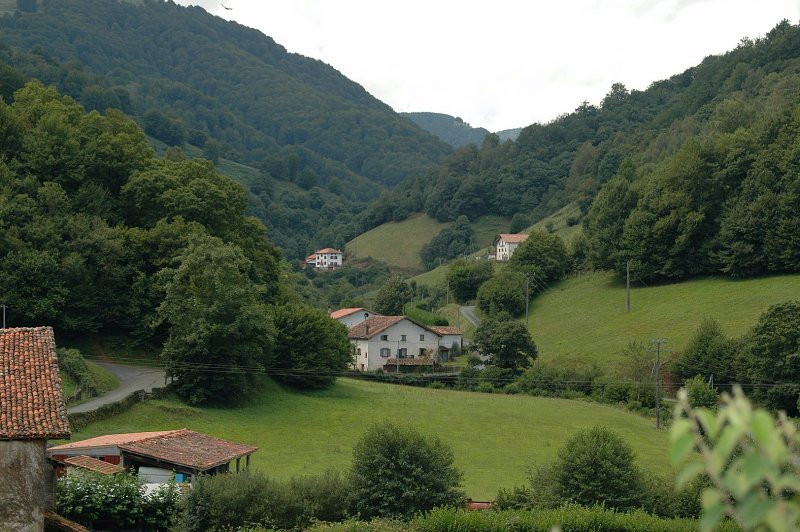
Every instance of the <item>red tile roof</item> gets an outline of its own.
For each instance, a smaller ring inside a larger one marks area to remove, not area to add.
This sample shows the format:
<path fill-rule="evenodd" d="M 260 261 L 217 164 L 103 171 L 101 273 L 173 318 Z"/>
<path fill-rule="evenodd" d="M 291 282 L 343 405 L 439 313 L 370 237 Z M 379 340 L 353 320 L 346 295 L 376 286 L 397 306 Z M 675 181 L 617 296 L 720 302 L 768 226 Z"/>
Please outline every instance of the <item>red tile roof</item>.
<path fill-rule="evenodd" d="M 337 319 L 352 314 L 359 311 L 368 311 L 363 308 L 343 308 L 330 313 L 330 318 Z"/>
<path fill-rule="evenodd" d="M 429 326 L 428 328 L 434 332 L 441 336 L 448 335 L 460 335 L 461 333 L 460 328 L 453 326 Z"/>
<path fill-rule="evenodd" d="M 124 471 L 124 470 L 121 466 L 100 460 L 84 455 L 72 456 L 64 459 L 63 462 L 68 465 L 108 475 L 120 473 Z"/>
<path fill-rule="evenodd" d="M 370 338 L 381 332 L 400 321 L 408 318 L 404 316 L 373 316 L 368 319 L 350 328 L 348 335 L 350 339 L 366 338 Z"/>
<path fill-rule="evenodd" d="M 529 235 L 527 234 L 519 233 L 517 234 L 499 234 L 498 237 L 508 243 L 518 243 L 523 242 L 528 239 Z"/>
<path fill-rule="evenodd" d="M 107 447 L 116 447 L 120 445 L 153 437 L 177 432 L 177 430 L 172 430 L 168 431 L 161 431 L 128 433 L 104 435 L 88 439 L 50 447 L 46 450 L 50 454 L 59 454 L 58 451 L 77 449 L 87 449 Z"/>
<path fill-rule="evenodd" d="M 71 432 L 62 391 L 54 334 L 51 327 L 0 329 L 0 439 L 51 439 L 68 438 Z"/>
<path fill-rule="evenodd" d="M 387 366 L 436 366 L 436 361 L 430 358 L 421 357 L 419 358 L 400 358 L 398 363 L 398 359 L 392 358 L 387 359 L 384 365 Z"/>
<path fill-rule="evenodd" d="M 326 248 L 316 251 L 316 254 L 320 254 L 325 253 L 329 254 L 333 253 L 338 254 L 342 254 L 342 251 L 337 250 L 332 248 Z"/>
<path fill-rule="evenodd" d="M 120 450 L 141 456 L 151 458 L 201 471 L 205 471 L 258 451 L 257 447 L 241 444 L 215 438 L 209 435 L 199 433 L 186 429 L 181 429 L 170 433 L 119 445 Z"/>

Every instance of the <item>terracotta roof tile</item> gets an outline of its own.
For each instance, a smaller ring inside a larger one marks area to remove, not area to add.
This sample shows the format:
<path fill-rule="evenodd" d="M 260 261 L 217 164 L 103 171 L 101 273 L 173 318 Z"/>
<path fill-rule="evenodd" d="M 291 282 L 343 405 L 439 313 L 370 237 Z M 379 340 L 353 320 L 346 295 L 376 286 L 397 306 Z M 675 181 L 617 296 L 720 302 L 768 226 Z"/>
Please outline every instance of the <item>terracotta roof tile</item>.
<path fill-rule="evenodd" d="M 418 358 L 400 358 L 398 363 L 398 359 L 392 358 L 387 359 L 384 365 L 387 366 L 433 366 L 437 364 L 433 359 L 425 357 L 420 357 Z"/>
<path fill-rule="evenodd" d="M 429 326 L 428 328 L 434 332 L 441 336 L 448 335 L 460 335 L 461 333 L 460 328 L 453 326 Z"/>
<path fill-rule="evenodd" d="M 499 234 L 498 237 L 506 242 L 511 243 L 519 243 L 523 242 L 528 239 L 529 235 L 527 234 L 520 233 L 516 234 Z"/>
<path fill-rule="evenodd" d="M 141 456 L 157 459 L 198 470 L 204 471 L 229 462 L 257 451 L 257 447 L 232 442 L 215 438 L 209 435 L 199 433 L 186 429 L 182 429 L 165 434 L 118 445 L 120 450 Z"/>
<path fill-rule="evenodd" d="M 342 251 L 331 248 L 326 248 L 316 251 L 316 254 L 320 254 L 325 253 L 329 254 L 333 253 L 337 254 L 341 254 L 343 253 Z"/>
<path fill-rule="evenodd" d="M 62 391 L 54 334 L 51 327 L 0 329 L 0 439 L 47 439 L 68 438 L 71 432 Z"/>
<path fill-rule="evenodd" d="M 74 456 L 63 459 L 63 462 L 68 465 L 108 475 L 120 473 L 124 471 L 124 470 L 121 466 L 100 460 L 84 455 Z"/>
<path fill-rule="evenodd" d="M 84 440 L 77 441 L 47 448 L 48 454 L 58 454 L 59 451 L 74 449 L 88 449 L 102 447 L 110 447 L 141 440 L 157 436 L 169 434 L 178 430 L 171 430 L 169 431 L 158 431 L 146 432 L 128 433 L 104 435 Z"/>
<path fill-rule="evenodd" d="M 389 327 L 403 320 L 408 318 L 404 316 L 373 316 L 368 319 L 350 328 L 348 334 L 349 338 L 353 339 L 362 338 L 370 338 L 383 331 Z"/>
<path fill-rule="evenodd" d="M 330 313 L 330 318 L 337 319 L 352 314 L 359 311 L 368 311 L 363 308 L 343 308 Z"/>

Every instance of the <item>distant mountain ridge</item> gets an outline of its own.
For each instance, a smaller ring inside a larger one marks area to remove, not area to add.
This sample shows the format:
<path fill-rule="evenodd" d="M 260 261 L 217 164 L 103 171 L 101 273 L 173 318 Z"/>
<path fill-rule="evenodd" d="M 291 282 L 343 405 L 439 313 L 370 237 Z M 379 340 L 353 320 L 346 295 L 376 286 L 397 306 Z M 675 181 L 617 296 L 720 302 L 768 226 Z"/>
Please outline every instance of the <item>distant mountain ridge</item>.
<path fill-rule="evenodd" d="M 249 178 L 251 204 L 289 257 L 303 257 L 316 246 L 343 246 L 347 236 L 354 234 L 353 215 L 363 210 L 365 203 L 402 180 L 423 174 L 440 163 L 453 148 L 405 119 L 326 63 L 291 53 L 261 32 L 211 15 L 199 7 L 184 7 L 158 0 L 131 3 L 112 0 L 50 0 L 36 3 L 36 11 L 16 12 L 0 17 L 0 59 L 29 78 L 35 77 L 80 101 L 88 110 L 116 107 L 135 117 L 148 134 L 172 146 L 195 145 L 210 159 L 237 160 L 261 171 L 261 175 Z"/>
<path fill-rule="evenodd" d="M 427 112 L 409 112 L 400 114 L 406 116 L 423 129 L 443 140 L 455 148 L 458 148 L 468 144 L 480 145 L 489 131 L 482 127 L 474 128 L 460 118 L 441 113 Z"/>

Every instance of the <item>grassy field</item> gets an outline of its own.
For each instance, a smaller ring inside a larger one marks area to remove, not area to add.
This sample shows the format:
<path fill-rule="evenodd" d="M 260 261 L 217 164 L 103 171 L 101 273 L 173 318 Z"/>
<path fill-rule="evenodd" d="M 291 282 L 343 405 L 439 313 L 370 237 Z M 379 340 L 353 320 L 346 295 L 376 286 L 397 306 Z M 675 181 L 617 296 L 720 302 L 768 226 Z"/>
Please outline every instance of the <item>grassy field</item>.
<path fill-rule="evenodd" d="M 107 433 L 173 429 L 185 427 L 260 447 L 251 464 L 255 470 L 280 478 L 319 473 L 329 468 L 344 470 L 350 463 L 353 444 L 371 422 L 386 420 L 413 427 L 424 433 L 436 435 L 453 445 L 457 465 L 465 474 L 465 488 L 469 496 L 479 499 L 494 498 L 499 487 L 510 487 L 525 480 L 528 465 L 553 461 L 557 450 L 572 433 L 580 428 L 601 425 L 617 430 L 635 448 L 641 464 L 663 474 L 670 473 L 666 432 L 655 430 L 652 421 L 610 406 L 584 402 L 524 396 L 498 395 L 417 388 L 341 379 L 330 390 L 306 393 L 290 393 L 267 381 L 262 394 L 251 405 L 236 409 L 200 409 L 187 407 L 174 400 L 149 401 L 110 419 L 94 423 L 72 435 L 72 441 Z"/>
<path fill-rule="evenodd" d="M 631 288 L 631 313 L 626 313 L 625 284 L 609 273 L 593 273 L 553 284 L 550 290 L 533 300 L 531 305 L 530 330 L 539 347 L 541 360 L 573 365 L 592 363 L 608 368 L 621 363 L 620 350 L 632 340 L 647 342 L 656 337 L 667 338 L 666 351 L 682 351 L 703 318 L 715 318 L 729 336 L 738 337 L 754 325 L 757 319 L 770 305 L 790 299 L 800 299 L 800 274 L 743 280 L 716 278 L 701 279 L 663 286 Z"/>
<path fill-rule="evenodd" d="M 358 257 L 370 256 L 374 259 L 387 263 L 393 270 L 408 274 L 418 274 L 425 271 L 419 255 L 422 248 L 450 224 L 439 222 L 425 214 L 417 213 L 400 222 L 389 222 L 360 235 L 346 245 L 347 251 L 356 253 Z M 495 235 L 499 232 L 507 229 L 510 220 L 497 216 L 486 216 L 478 219 L 472 224 L 477 246 L 483 249 L 490 246 Z"/>
<path fill-rule="evenodd" d="M 554 234 L 558 234 L 568 246 L 582 231 L 580 224 L 576 223 L 569 225 L 571 219 L 577 221 L 581 215 L 579 206 L 576 204 L 569 204 L 551 215 L 541 220 L 529 228 L 524 232 L 529 232 L 532 230 L 547 231 L 550 225 Z"/>

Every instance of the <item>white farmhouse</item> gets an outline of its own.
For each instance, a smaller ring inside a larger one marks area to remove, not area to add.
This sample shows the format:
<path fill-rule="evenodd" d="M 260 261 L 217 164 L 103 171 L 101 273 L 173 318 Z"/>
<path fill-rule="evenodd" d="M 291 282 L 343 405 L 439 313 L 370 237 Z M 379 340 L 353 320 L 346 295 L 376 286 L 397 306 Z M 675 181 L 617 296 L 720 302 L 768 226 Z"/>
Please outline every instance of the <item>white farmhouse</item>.
<path fill-rule="evenodd" d="M 530 236 L 527 234 L 518 233 L 520 234 L 499 234 L 496 238 L 495 242 L 496 248 L 496 260 L 504 262 L 510 260 L 514 253 L 517 247 Z"/>
<path fill-rule="evenodd" d="M 354 348 L 353 369 L 364 371 L 372 371 L 383 368 L 389 359 L 426 358 L 435 359 L 439 346 L 440 337 L 434 332 L 425 326 L 421 325 L 404 316 L 375 316 L 349 329 L 349 337 Z"/>
<path fill-rule="evenodd" d="M 459 353 L 463 350 L 463 344 L 462 333 L 458 327 L 450 326 L 430 326 L 429 328 L 440 336 L 439 360 L 440 362 L 450 360 L 452 356 L 452 349 L 455 344 Z"/>
<path fill-rule="evenodd" d="M 319 271 L 331 271 L 342 266 L 344 254 L 343 252 L 332 248 L 324 248 L 307 257 L 306 262 L 307 264 L 311 264 L 311 260 L 313 255 L 313 267 Z"/>
<path fill-rule="evenodd" d="M 344 325 L 349 329 L 371 317 L 380 315 L 364 308 L 343 308 L 330 313 L 330 317 L 338 321 Z"/>

